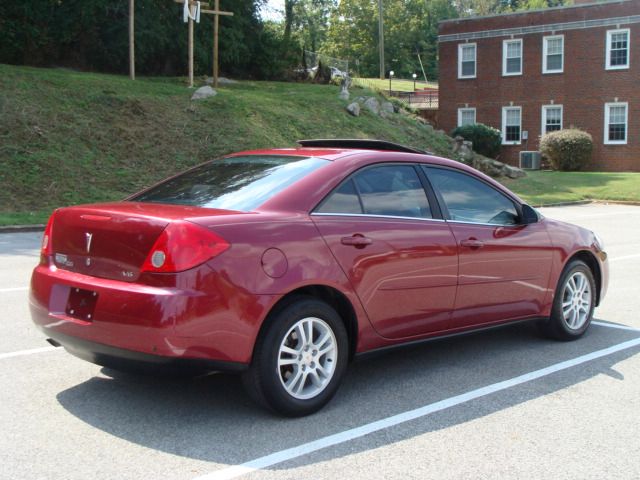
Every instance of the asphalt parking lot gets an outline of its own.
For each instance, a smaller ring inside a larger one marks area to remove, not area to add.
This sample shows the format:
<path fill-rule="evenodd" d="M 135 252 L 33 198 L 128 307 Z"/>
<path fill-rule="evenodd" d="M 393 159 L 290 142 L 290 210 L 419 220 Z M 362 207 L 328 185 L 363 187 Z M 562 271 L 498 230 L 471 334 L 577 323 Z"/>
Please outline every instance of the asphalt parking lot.
<path fill-rule="evenodd" d="M 426 479 L 525 479 L 640 479 L 640 237 L 640 207 L 592 204 L 542 209 L 545 215 L 592 228 L 603 238 L 612 264 L 608 297 L 596 311 L 596 321 L 582 340 L 565 344 L 540 338 L 532 325 L 518 325 L 415 347 L 353 364 L 336 398 L 319 414 L 300 419 L 281 419 L 258 409 L 248 400 L 237 377 L 220 375 L 196 379 L 169 379 L 123 375 L 79 360 L 60 349 L 50 348 L 29 320 L 27 290 L 31 269 L 38 260 L 39 233 L 0 234 L 0 308 L 3 330 L 0 340 L 0 479 L 172 479 L 181 480 L 237 478 L 260 479 Z"/>

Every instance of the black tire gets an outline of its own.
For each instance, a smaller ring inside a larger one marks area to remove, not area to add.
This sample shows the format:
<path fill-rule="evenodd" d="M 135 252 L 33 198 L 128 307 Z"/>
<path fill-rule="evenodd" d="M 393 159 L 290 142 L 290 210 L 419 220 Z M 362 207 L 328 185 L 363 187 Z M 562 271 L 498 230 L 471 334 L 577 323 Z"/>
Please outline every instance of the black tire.
<path fill-rule="evenodd" d="M 579 260 L 572 260 L 565 268 L 559 279 L 556 289 L 550 318 L 539 324 L 542 333 L 549 337 L 560 340 L 567 341 L 578 339 L 586 332 L 592 320 L 596 298 L 596 286 L 593 274 L 589 267 L 583 262 Z M 574 300 L 571 294 L 572 287 L 570 283 L 573 278 L 575 287 L 576 278 L 585 282 L 589 293 L 587 303 L 584 294 L 579 298 Z M 565 313 L 567 309 L 571 309 L 569 313 Z M 580 305 L 579 311 L 575 305 Z"/>
<path fill-rule="evenodd" d="M 259 404 L 281 415 L 293 417 L 305 416 L 316 412 L 329 402 L 336 392 L 346 369 L 348 361 L 348 339 L 346 329 L 341 318 L 331 306 L 313 297 L 298 297 L 292 302 L 269 317 L 255 347 L 251 366 L 243 376 L 243 383 L 250 396 Z M 312 329 L 311 342 L 306 343 L 308 351 L 304 353 L 305 343 L 297 336 L 302 324 Z M 301 351 L 300 358 L 279 350 L 289 345 Z M 296 361 L 295 365 L 283 366 L 278 363 L 281 357 Z M 333 334 L 316 349 L 313 342 L 321 340 L 329 331 Z M 322 354 L 321 345 L 334 346 L 330 353 Z M 312 373 L 317 382 L 324 385 L 320 391 L 314 394 L 314 389 L 320 389 L 316 382 L 312 382 Z M 322 376 L 326 365 L 328 369 L 333 368 L 331 375 Z M 309 398 L 296 398 L 296 394 L 300 396 L 310 395 Z M 300 392 L 289 392 L 295 388 L 299 386 Z M 293 381 L 300 373 L 298 383 Z M 293 385 L 284 386 L 286 383 L 297 383 Z M 323 334 L 314 337 L 319 332 Z"/>

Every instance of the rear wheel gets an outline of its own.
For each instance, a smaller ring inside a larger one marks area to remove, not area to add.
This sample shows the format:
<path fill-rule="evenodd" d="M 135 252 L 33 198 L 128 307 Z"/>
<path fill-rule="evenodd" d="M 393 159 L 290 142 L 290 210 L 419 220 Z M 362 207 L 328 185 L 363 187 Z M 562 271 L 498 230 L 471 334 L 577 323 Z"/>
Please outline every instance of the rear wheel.
<path fill-rule="evenodd" d="M 595 305 L 595 298 L 596 292 L 593 274 L 587 265 L 579 260 L 575 260 L 568 264 L 560 278 L 556 291 L 550 319 L 541 325 L 543 331 L 546 335 L 563 340 L 571 340 L 576 339 L 583 335 L 591 323 Z"/>
<path fill-rule="evenodd" d="M 267 408 L 286 416 L 301 416 L 311 414 L 323 407 L 335 394 L 347 365 L 348 349 L 347 333 L 342 320 L 332 307 L 321 301 L 308 297 L 301 297 L 270 318 L 264 331 L 257 343 L 251 367 L 242 378 L 245 386 L 252 397 Z"/>

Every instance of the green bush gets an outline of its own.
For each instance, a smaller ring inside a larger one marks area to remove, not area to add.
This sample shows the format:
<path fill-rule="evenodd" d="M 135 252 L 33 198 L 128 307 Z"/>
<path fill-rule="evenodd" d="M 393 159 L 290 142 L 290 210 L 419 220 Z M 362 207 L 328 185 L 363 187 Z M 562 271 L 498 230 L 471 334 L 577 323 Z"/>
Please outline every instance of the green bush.
<path fill-rule="evenodd" d="M 460 136 L 473 143 L 473 151 L 490 158 L 496 158 L 500 152 L 502 140 L 500 131 L 492 127 L 479 123 L 456 127 L 451 133 L 452 137 Z"/>
<path fill-rule="evenodd" d="M 588 132 L 573 128 L 572 129 L 560 130 L 543 135 L 540 141 L 540 151 L 548 159 L 555 170 L 568 171 L 572 171 L 579 170 L 586 166 L 591 160 L 593 148 L 593 141 L 592 137 Z"/>

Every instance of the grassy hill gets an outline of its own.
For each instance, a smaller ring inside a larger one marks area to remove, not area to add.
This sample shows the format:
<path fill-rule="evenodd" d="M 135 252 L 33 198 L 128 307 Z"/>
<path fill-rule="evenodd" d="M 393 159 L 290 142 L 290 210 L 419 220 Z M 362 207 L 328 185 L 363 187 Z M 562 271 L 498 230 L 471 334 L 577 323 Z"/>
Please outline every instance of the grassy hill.
<path fill-rule="evenodd" d="M 0 65 L 0 225 L 44 222 L 53 208 L 70 204 L 119 199 L 167 176 L 209 159 L 238 150 L 278 146 L 293 146 L 296 140 L 304 138 L 379 138 L 424 148 L 445 155 L 449 152 L 446 138 L 405 115 L 395 114 L 386 119 L 364 112 L 357 118 L 345 113 L 346 102 L 338 99 L 339 87 L 332 86 L 266 82 L 244 82 L 219 88 L 217 96 L 203 101 L 190 102 L 191 92 L 180 79 L 141 79 L 133 82 L 124 77 L 51 69 L 40 69 Z M 355 89 L 351 97 L 371 92 Z"/>

